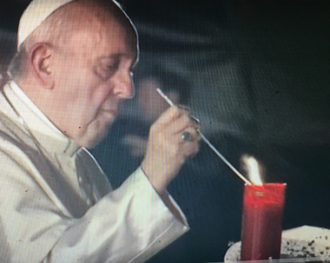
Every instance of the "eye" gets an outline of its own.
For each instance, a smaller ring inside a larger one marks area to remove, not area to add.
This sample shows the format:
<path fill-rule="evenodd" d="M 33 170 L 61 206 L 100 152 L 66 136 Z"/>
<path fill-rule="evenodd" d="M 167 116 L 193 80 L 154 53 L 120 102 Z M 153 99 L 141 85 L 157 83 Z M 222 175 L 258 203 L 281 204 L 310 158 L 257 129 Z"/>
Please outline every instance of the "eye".
<path fill-rule="evenodd" d="M 131 65 L 129 69 L 131 78 L 135 77 L 134 76 L 134 74 L 135 66 L 137 64 L 132 64 L 134 65 Z"/>
<path fill-rule="evenodd" d="M 100 62 L 94 69 L 95 74 L 99 77 L 104 80 L 106 80 L 113 76 L 117 71 L 119 68 L 120 63 L 119 59 L 103 59 L 105 60 L 101 60 Z"/>

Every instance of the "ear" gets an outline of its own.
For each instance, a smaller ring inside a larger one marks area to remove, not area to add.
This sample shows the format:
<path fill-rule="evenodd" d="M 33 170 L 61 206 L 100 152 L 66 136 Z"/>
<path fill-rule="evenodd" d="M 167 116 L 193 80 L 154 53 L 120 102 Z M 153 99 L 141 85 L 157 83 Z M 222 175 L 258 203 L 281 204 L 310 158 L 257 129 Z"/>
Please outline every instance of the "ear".
<path fill-rule="evenodd" d="M 44 43 L 37 43 L 30 49 L 29 56 L 31 65 L 32 63 L 32 68 L 33 72 L 32 72 L 42 85 L 43 87 L 48 89 L 52 89 L 54 85 L 54 81 L 52 72 L 53 60 L 53 48 L 51 45 Z"/>

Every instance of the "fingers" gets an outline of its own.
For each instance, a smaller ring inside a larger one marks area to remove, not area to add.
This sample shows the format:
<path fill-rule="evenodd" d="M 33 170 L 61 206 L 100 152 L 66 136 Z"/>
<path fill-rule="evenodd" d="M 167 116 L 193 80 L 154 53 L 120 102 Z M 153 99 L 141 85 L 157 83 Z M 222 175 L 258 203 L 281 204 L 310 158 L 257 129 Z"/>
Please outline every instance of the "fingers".
<path fill-rule="evenodd" d="M 200 135 L 199 132 L 199 123 L 191 118 L 189 111 L 185 109 L 176 106 L 172 106 L 162 114 L 158 120 L 153 124 L 150 130 L 146 154 L 141 166 L 147 177 L 154 187 L 160 192 L 166 188 L 169 183 L 173 180 L 186 160 L 194 155 L 198 152 L 199 148 Z M 191 138 L 190 142 L 183 140 L 182 133 L 188 133 Z"/>
<path fill-rule="evenodd" d="M 194 156 L 198 153 L 200 147 L 200 143 L 199 143 L 201 138 L 197 128 L 191 126 L 187 128 L 186 128 L 183 133 L 179 134 L 178 135 L 182 149 L 182 155 L 183 161 L 185 161 L 190 158 Z M 191 139 L 189 138 L 187 138 L 191 140 L 184 139 L 184 135 L 188 133 L 190 135 L 187 137 L 191 137 Z"/>
<path fill-rule="evenodd" d="M 168 145 L 167 146 L 172 148 L 175 153 L 175 158 L 182 164 L 189 158 L 193 157 L 199 150 L 199 143 L 201 138 L 199 132 L 199 123 L 197 119 L 192 118 L 189 111 L 185 108 L 178 106 L 172 106 L 169 110 L 164 113 L 159 120 L 154 125 L 156 130 L 154 132 L 164 136 L 161 140 Z M 184 140 L 185 133 L 191 140 Z"/>
<path fill-rule="evenodd" d="M 196 120 L 196 119 L 191 117 L 190 112 L 185 108 L 180 107 L 176 106 L 172 106 L 166 111 L 162 114 L 155 124 L 155 126 L 158 126 L 160 130 L 161 129 L 168 129 L 168 132 L 175 134 L 181 133 L 186 129 L 189 127 L 192 127 L 197 130 L 199 129 L 199 124 Z"/>
<path fill-rule="evenodd" d="M 200 146 L 199 142 L 197 141 L 193 142 L 185 142 L 182 146 L 183 150 L 182 148 L 183 155 L 182 155 L 184 163 L 187 159 L 193 158 L 191 157 L 195 156 L 198 153 Z"/>
<path fill-rule="evenodd" d="M 159 125 L 165 125 L 171 122 L 176 120 L 176 119 L 180 118 L 185 111 L 182 108 L 180 111 L 180 108 L 176 106 L 170 106 L 166 111 L 162 113 L 156 122 Z"/>

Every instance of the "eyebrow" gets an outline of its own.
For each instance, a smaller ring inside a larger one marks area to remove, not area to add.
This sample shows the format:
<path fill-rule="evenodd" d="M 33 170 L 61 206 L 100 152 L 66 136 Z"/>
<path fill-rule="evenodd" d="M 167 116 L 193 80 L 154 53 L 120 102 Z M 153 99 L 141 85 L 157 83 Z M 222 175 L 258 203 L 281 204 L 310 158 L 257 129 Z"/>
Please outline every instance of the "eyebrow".
<path fill-rule="evenodd" d="M 132 52 L 130 53 L 119 53 L 113 54 L 106 56 L 108 55 L 98 57 L 97 60 L 109 59 L 113 59 L 128 58 L 128 59 L 133 58 L 135 62 L 135 60 L 136 60 L 138 56 L 137 52 Z"/>
<path fill-rule="evenodd" d="M 132 62 L 132 68 L 134 68 L 137 64 L 139 60 L 139 57 L 138 52 L 133 52 L 129 53 L 122 53 L 112 54 L 108 56 L 107 55 L 98 57 L 97 60 L 99 62 L 105 59 L 114 60 L 120 60 L 122 58 L 133 59 Z"/>

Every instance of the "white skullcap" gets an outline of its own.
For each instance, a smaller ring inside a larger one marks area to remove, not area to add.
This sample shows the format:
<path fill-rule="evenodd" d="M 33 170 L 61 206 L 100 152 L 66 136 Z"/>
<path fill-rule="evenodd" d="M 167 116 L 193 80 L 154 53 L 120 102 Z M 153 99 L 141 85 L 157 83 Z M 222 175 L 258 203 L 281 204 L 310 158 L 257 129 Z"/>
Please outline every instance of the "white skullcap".
<path fill-rule="evenodd" d="M 18 38 L 17 49 L 19 50 L 21 45 L 27 38 L 41 23 L 56 10 L 74 0 L 33 0 L 25 10 L 20 19 L 18 30 Z"/>

